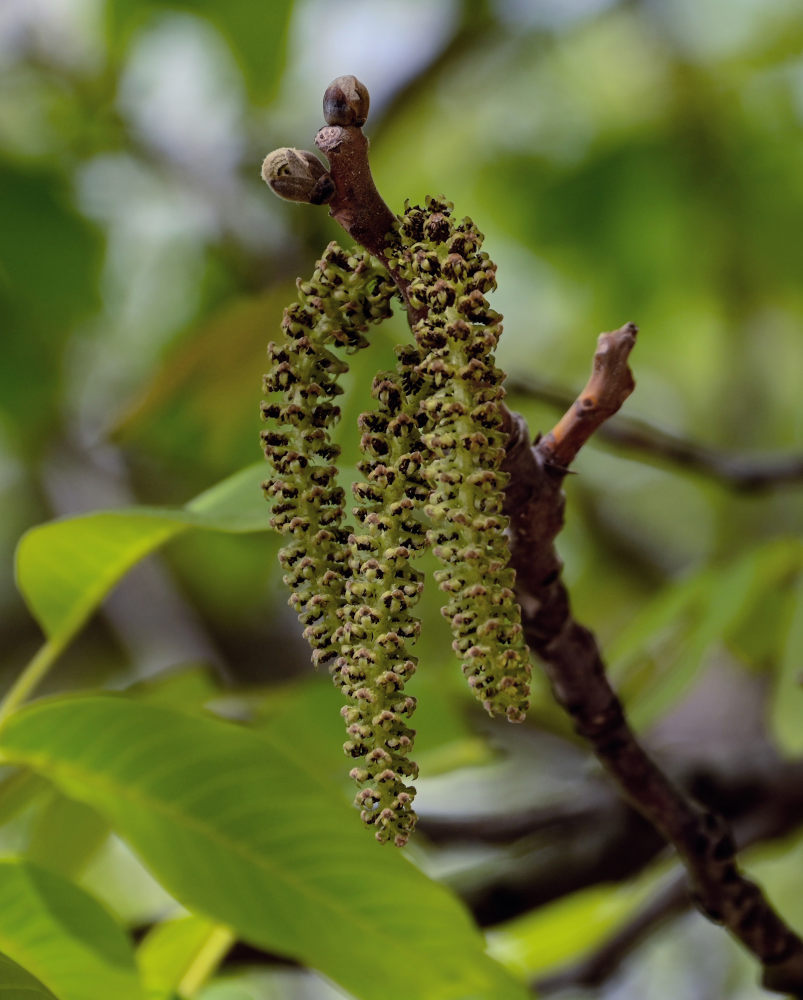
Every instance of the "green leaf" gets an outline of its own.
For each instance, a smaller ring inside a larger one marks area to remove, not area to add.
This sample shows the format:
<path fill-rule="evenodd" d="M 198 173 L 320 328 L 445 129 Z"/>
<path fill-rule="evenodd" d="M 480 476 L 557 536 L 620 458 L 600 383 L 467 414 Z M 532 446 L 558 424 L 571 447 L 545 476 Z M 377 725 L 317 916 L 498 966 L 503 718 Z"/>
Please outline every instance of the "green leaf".
<path fill-rule="evenodd" d="M 44 798 L 50 793 L 51 787 L 47 781 L 39 775 L 27 769 L 21 769 L 5 775 L 0 783 L 0 826 L 12 820 L 31 804 L 38 799 Z"/>
<path fill-rule="evenodd" d="M 266 995 L 263 991 L 256 992 L 258 986 L 251 989 L 237 982 L 225 981 L 217 981 L 206 987 L 200 996 L 200 1000 L 259 1000 Z"/>
<path fill-rule="evenodd" d="M 156 924 L 141 941 L 137 954 L 138 961 L 149 1000 L 169 1000 L 174 994 L 193 996 L 214 970 L 235 940 L 228 930 L 194 914 Z"/>
<path fill-rule="evenodd" d="M 267 529 L 268 525 L 267 509 L 260 487 L 266 467 L 259 463 L 242 470 L 198 496 L 183 508 L 165 509 L 144 507 L 94 513 L 50 522 L 26 533 L 20 541 L 17 552 L 17 583 L 30 609 L 49 638 L 66 642 L 78 631 L 108 592 L 134 564 L 165 542 L 191 527 L 228 532 L 247 532 Z"/>
<path fill-rule="evenodd" d="M 384 1000 L 395 991 L 424 1000 L 482 997 L 523 1000 L 528 991 L 484 954 L 483 941 L 464 909 L 447 890 L 428 879 L 398 852 L 377 846 L 305 746 L 303 715 L 292 738 L 278 739 L 267 729 L 258 735 L 217 719 L 195 717 L 161 706 L 107 696 L 44 700 L 11 716 L 0 733 L 0 752 L 6 760 L 28 764 L 43 772 L 69 795 L 86 802 L 103 814 L 171 894 L 190 910 L 236 930 L 243 939 L 316 968 L 364 1000 Z"/>
<path fill-rule="evenodd" d="M 24 860 L 0 860 L 0 950 L 38 979 L 61 1000 L 87 1000 L 87 996 L 110 998 L 117 1000 L 141 1000 L 142 996 L 132 948 L 125 934 L 103 907 L 89 895 L 62 877 Z"/>
<path fill-rule="evenodd" d="M 5 1000 L 56 1000 L 53 994 L 41 983 L 20 966 L 4 955 L 0 955 L 0 999 Z"/>
<path fill-rule="evenodd" d="M 726 643 L 742 629 L 756 607 L 803 564 L 803 543 L 795 539 L 777 539 L 749 551 L 720 569 L 708 569 L 664 591 L 624 630 L 610 650 L 613 676 L 626 702 L 630 719 L 639 729 L 648 726 L 675 704 L 689 688 L 706 662 L 707 653 L 717 643 Z"/>
<path fill-rule="evenodd" d="M 101 241 L 94 227 L 73 208 L 67 177 L 55 171 L 35 169 L 29 163 L 23 168 L 0 159 L 0 325 L 3 339 L 3 362 L 0 366 L 0 416 L 11 418 L 7 426 L 23 454 L 51 443 L 60 400 L 60 377 L 64 346 L 74 326 L 97 306 L 101 253 Z"/>
<path fill-rule="evenodd" d="M 141 681 L 136 682 L 125 690 L 127 694 L 142 700 L 187 709 L 203 708 L 210 702 L 222 695 L 222 688 L 214 669 L 205 664 L 184 666 L 165 671 Z"/>
<path fill-rule="evenodd" d="M 222 476 L 236 464 L 251 462 L 257 453 L 260 419 L 257 403 L 266 366 L 266 342 L 279 338 L 283 307 L 298 294 L 293 282 L 285 282 L 258 296 L 229 301 L 168 351 L 161 365 L 144 386 L 142 393 L 122 415 L 112 432 L 114 439 L 146 453 L 150 464 L 185 481 L 196 482 L 199 475 Z"/>
<path fill-rule="evenodd" d="M 71 204 L 70 186 L 66 176 L 51 170 L 25 168 L 0 160 L 0 214 L 4 220 L 0 232 L 0 280 L 10 288 L 14 296 L 27 303 L 33 313 L 46 325 L 56 342 L 64 336 L 71 322 L 89 312 L 98 301 L 97 281 L 99 276 L 101 243 L 97 231 Z M 30 393 L 36 386 L 26 385 L 23 389 Z M 49 360 L 43 357 L 40 366 Z"/>
<path fill-rule="evenodd" d="M 667 866 L 662 864 L 647 869 L 637 878 L 621 885 L 600 885 L 576 892 L 507 923 L 489 934 L 489 947 L 492 954 L 529 978 L 539 976 L 577 959 L 599 945 L 629 918 L 637 908 L 655 893 Z"/>
<path fill-rule="evenodd" d="M 28 859 L 68 878 L 74 878 L 81 874 L 86 866 L 104 844 L 109 835 L 109 824 L 94 810 L 82 803 L 66 797 L 56 790 L 52 790 L 49 799 L 33 821 L 28 845 L 24 853 Z"/>
<path fill-rule="evenodd" d="M 784 636 L 778 674 L 770 702 L 770 721 L 772 730 L 781 747 L 790 755 L 799 755 L 803 750 L 803 577 L 800 577 L 791 595 L 791 612 Z"/>

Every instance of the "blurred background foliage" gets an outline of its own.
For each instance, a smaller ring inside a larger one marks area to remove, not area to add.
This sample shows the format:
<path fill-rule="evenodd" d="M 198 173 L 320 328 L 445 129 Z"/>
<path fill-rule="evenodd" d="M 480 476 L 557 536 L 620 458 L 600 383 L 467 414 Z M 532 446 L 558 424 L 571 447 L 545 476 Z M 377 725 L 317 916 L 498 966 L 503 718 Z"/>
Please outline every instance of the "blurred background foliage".
<path fill-rule="evenodd" d="M 803 16 L 798 0 L 474 0 L 435 3 L 355 0 L 225 0 L 4 0 L 0 7 L 0 489 L 2 495 L 0 629 L 6 683 L 35 650 L 41 638 L 13 584 L 13 549 L 24 529 L 55 516 L 137 503 L 178 504 L 260 457 L 258 408 L 265 344 L 277 334 L 282 308 L 327 242 L 342 235 L 323 210 L 277 202 L 258 179 L 262 157 L 276 145 L 312 146 L 324 87 L 339 73 L 355 73 L 371 90 L 372 163 L 378 186 L 392 208 L 442 192 L 479 223 L 500 273 L 494 304 L 507 318 L 498 360 L 516 379 L 510 398 L 535 430 L 548 430 L 558 411 L 520 386 L 528 378 L 576 391 L 585 380 L 597 332 L 634 319 L 642 329 L 633 361 L 638 386 L 625 411 L 694 441 L 743 455 L 800 451 L 803 306 Z M 788 756 L 803 749 L 801 491 L 799 484 L 746 493 L 652 456 L 592 443 L 577 462 L 561 549 L 578 616 L 599 633 L 636 720 L 666 755 L 735 757 L 752 751 L 746 733 Z M 336 694 L 321 677 L 308 680 L 308 656 L 282 590 L 272 536 L 187 533 L 128 576 L 50 678 L 51 687 L 144 683 L 168 669 L 198 663 L 250 695 L 257 719 L 298 696 L 310 717 L 310 739 L 331 738 L 333 778 L 342 771 Z M 533 726 L 515 738 L 477 718 L 463 691 L 430 587 L 415 688 L 421 765 L 422 814 L 560 801 L 575 794 L 590 765 L 567 740 L 566 727 L 538 682 Z M 754 996 L 751 968 L 721 936 L 689 918 L 653 942 L 610 996 Z M 639 885 L 571 896 L 572 911 L 540 912 L 538 926 L 518 925 L 497 939 L 498 953 L 530 975 L 570 958 L 635 905 Z M 355 359 L 339 433 L 347 466 L 357 458 L 356 422 L 374 369 L 392 364 L 392 345 L 408 335 L 399 316 L 376 332 L 376 347 Z M 421 840 L 420 863 L 462 885 L 493 865 L 515 867 L 516 855 L 426 850 Z M 799 848 L 786 842 L 757 861 L 787 892 L 790 919 L 803 929 Z M 245 973 L 210 986 L 208 998 L 292 996 L 282 974 Z M 154 892 L 117 873 L 130 889 L 128 920 L 150 919 Z M 212 690 L 195 675 L 171 696 L 203 704 Z M 560 735 L 560 750 L 532 762 L 540 728 Z M 107 883 L 113 858 L 94 861 L 96 885 Z M 564 943 L 544 950 L 546 927 Z M 488 745 L 508 753 L 500 765 Z"/>

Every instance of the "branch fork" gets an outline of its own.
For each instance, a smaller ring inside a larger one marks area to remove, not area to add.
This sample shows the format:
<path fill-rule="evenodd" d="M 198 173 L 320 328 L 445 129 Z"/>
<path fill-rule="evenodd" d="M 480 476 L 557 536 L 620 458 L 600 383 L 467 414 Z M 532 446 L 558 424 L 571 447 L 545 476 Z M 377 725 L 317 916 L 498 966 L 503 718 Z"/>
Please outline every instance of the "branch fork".
<path fill-rule="evenodd" d="M 573 618 L 554 542 L 563 524 L 564 501 L 562 482 L 578 452 L 595 431 L 619 409 L 635 385 L 627 360 L 636 342 L 637 327 L 630 323 L 599 337 L 589 381 L 578 398 L 551 431 L 533 444 L 522 416 L 504 410 L 508 442 L 504 470 L 510 474 L 505 503 L 523 627 L 529 647 L 540 657 L 555 696 L 626 799 L 673 845 L 685 867 L 693 900 L 708 918 L 723 925 L 763 964 L 765 988 L 803 998 L 803 941 L 777 914 L 758 886 L 743 875 L 735 863 L 733 838 L 722 820 L 690 799 L 663 774 L 639 743 L 608 680 L 594 634 Z M 324 95 L 325 124 L 314 141 L 329 162 L 328 172 L 311 152 L 281 149 L 267 156 L 262 174 L 275 193 L 292 200 L 329 204 L 330 213 L 350 235 L 388 268 L 406 302 L 411 326 L 422 314 L 411 305 L 406 284 L 388 263 L 387 245 L 397 220 L 377 191 L 368 162 L 368 142 L 361 129 L 369 111 L 368 91 L 352 76 L 335 79 Z"/>

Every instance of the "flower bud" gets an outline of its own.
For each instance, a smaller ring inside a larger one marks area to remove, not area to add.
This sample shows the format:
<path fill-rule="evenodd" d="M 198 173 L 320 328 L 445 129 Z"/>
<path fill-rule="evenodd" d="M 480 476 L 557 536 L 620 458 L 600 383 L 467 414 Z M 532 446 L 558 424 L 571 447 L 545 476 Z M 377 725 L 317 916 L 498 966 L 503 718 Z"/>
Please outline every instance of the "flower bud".
<path fill-rule="evenodd" d="M 370 99 L 367 88 L 354 75 L 347 75 L 336 78 L 329 86 L 324 94 L 323 105 L 324 118 L 329 126 L 352 126 L 361 127 L 367 119 Z"/>
<path fill-rule="evenodd" d="M 286 200 L 314 204 L 322 204 L 330 200 L 335 190 L 333 182 L 323 165 L 313 153 L 303 150 L 288 148 L 280 148 L 268 154 L 262 165 L 262 177 L 274 193 Z"/>

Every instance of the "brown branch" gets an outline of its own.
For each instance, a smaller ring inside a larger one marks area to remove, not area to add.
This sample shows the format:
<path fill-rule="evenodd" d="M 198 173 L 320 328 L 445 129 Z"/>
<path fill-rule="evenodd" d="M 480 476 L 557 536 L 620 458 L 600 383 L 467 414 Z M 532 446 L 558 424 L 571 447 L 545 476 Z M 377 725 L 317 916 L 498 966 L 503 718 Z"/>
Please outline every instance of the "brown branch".
<path fill-rule="evenodd" d="M 563 425 L 562 437 L 551 434 L 529 448 L 522 419 L 518 417 L 518 433 L 512 437 L 508 463 L 516 491 L 508 497 L 512 540 L 512 561 L 516 570 L 524 628 L 530 647 L 541 657 L 555 697 L 571 717 L 577 732 L 584 737 L 628 801 L 674 846 L 687 871 L 692 895 L 701 911 L 713 921 L 722 924 L 750 950 L 764 966 L 763 984 L 768 988 L 803 998 L 803 942 L 781 919 L 757 885 L 744 876 L 735 864 L 733 838 L 722 820 L 683 794 L 662 772 L 644 750 L 627 723 L 621 705 L 608 680 L 595 636 L 572 618 L 568 594 L 560 578 L 561 564 L 553 544 L 562 524 L 563 502 L 561 486 L 566 470 L 553 464 L 553 440 L 578 439 L 575 423 L 583 425 L 585 408 L 573 406 L 558 426 Z M 617 383 L 625 398 L 628 382 L 616 364 L 609 369 L 614 403 Z"/>
<path fill-rule="evenodd" d="M 596 988 L 613 975 L 633 950 L 671 918 L 684 912 L 692 905 L 683 871 L 678 871 L 670 875 L 656 895 L 636 910 L 629 919 L 592 952 L 571 965 L 536 981 L 534 985 L 540 996 L 570 987 Z M 773 775 L 766 776 L 761 795 L 734 825 L 735 840 L 740 851 L 758 843 L 782 837 L 798 826 L 803 818 L 803 793 L 800 782 L 802 761 L 780 764 Z M 756 778 L 764 768 L 759 765 Z"/>
<path fill-rule="evenodd" d="M 562 525 L 564 502 L 561 487 L 567 465 L 596 426 L 619 407 L 634 385 L 625 361 L 635 339 L 635 328 L 629 324 L 600 340 L 586 405 L 582 398 L 549 435 L 533 447 L 521 416 L 506 413 L 510 433 L 506 470 L 512 474 L 506 498 L 510 522 L 512 563 L 516 571 L 525 632 L 530 647 L 542 658 L 554 694 L 627 799 L 673 844 L 685 865 L 698 905 L 713 921 L 723 923 L 764 965 L 764 986 L 803 998 L 803 942 L 780 918 L 755 884 L 742 875 L 733 860 L 734 842 L 721 820 L 682 795 L 646 754 L 629 727 L 610 684 L 593 634 L 572 618 L 567 591 L 560 579 L 561 564 L 553 542 Z M 315 144 L 329 157 L 334 194 L 327 193 L 331 212 L 352 237 L 384 261 L 385 239 L 394 218 L 375 188 L 367 158 L 368 143 L 359 132 L 368 108 L 367 90 L 354 77 L 340 77 L 328 89 L 323 102 L 328 126 L 319 132 Z M 305 165 L 298 176 L 321 201 L 321 179 L 310 175 Z M 400 290 L 407 301 L 406 288 L 400 282 Z"/>
<path fill-rule="evenodd" d="M 596 430 L 597 439 L 618 447 L 642 453 L 655 460 L 670 462 L 711 478 L 732 489 L 743 492 L 759 493 L 778 486 L 803 484 L 803 454 L 752 456 L 728 453 L 700 443 L 688 440 L 639 419 L 619 415 Z M 510 395 L 523 394 L 560 409 L 571 407 L 574 396 L 567 390 L 536 378 L 520 375 L 507 379 L 506 386 Z"/>
<path fill-rule="evenodd" d="M 515 845 L 516 867 L 486 865 L 487 876 L 465 883 L 458 879 L 454 885 L 481 927 L 498 925 L 567 895 L 597 885 L 624 881 L 634 877 L 666 847 L 665 841 L 650 824 L 618 795 L 612 783 L 588 776 L 579 782 L 573 765 L 567 759 L 569 785 L 565 800 L 548 807 L 482 815 L 421 816 L 417 829 L 437 844 L 472 843 Z M 749 740 L 732 757 L 697 760 L 690 765 L 668 756 L 665 766 L 686 792 L 733 824 L 739 849 L 760 839 L 777 838 L 803 825 L 803 760 L 783 762 L 760 741 Z M 685 878 L 681 877 L 685 905 L 691 905 Z M 542 755 L 540 745 L 532 751 Z"/>
<path fill-rule="evenodd" d="M 368 141 L 359 126 L 328 125 L 320 129 L 315 138 L 315 144 L 329 159 L 329 174 L 334 185 L 334 194 L 329 202 L 330 214 L 354 240 L 365 248 L 388 268 L 404 299 L 411 325 L 423 315 L 423 311 L 415 309 L 409 302 L 407 283 L 395 268 L 390 266 L 386 255 L 388 239 L 396 221 L 396 217 L 381 197 L 373 180 L 368 159 Z M 337 80 L 327 89 L 327 94 L 339 85 Z"/>
<path fill-rule="evenodd" d="M 352 238 L 379 259 L 385 261 L 388 235 L 394 224 L 396 218 L 377 191 L 368 163 L 368 140 L 358 126 L 327 125 L 320 129 L 315 138 L 315 144 L 329 159 L 329 174 L 334 184 L 334 194 L 329 202 L 330 214 Z"/>

